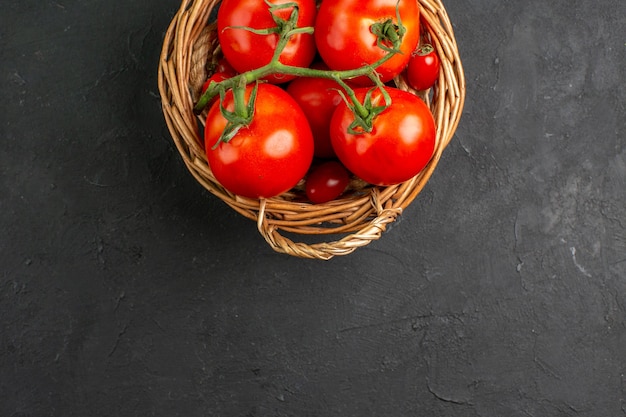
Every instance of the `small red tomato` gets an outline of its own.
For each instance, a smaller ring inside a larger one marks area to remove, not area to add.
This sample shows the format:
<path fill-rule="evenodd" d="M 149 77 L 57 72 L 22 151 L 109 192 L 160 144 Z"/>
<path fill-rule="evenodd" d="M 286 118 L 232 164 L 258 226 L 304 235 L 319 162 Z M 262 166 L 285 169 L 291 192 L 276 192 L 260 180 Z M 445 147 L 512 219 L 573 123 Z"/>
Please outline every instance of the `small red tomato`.
<path fill-rule="evenodd" d="M 306 181 L 305 190 L 306 194 L 310 201 L 316 204 L 324 203 L 333 200 L 342 194 L 345 190 L 349 182 L 349 174 L 345 167 L 340 163 L 336 161 L 327 161 L 313 168 L 307 177 Z"/>
<path fill-rule="evenodd" d="M 417 49 L 412 55 L 407 66 L 407 81 L 410 86 L 416 90 L 421 91 L 426 90 L 432 87 L 438 79 L 440 68 L 440 60 L 434 48 L 429 44 L 424 44 Z"/>

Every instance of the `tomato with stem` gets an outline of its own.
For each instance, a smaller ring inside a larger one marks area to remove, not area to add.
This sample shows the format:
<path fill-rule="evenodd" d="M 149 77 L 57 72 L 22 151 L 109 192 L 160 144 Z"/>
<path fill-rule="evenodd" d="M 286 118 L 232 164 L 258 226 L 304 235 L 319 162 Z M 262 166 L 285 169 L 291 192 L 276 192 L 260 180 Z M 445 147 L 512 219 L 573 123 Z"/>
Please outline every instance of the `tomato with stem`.
<path fill-rule="evenodd" d="M 250 198 L 271 198 L 289 190 L 301 180 L 308 170 L 313 158 L 313 137 L 305 114 L 293 99 L 280 87 L 267 83 L 245 86 L 245 89 L 225 92 L 221 101 L 214 103 L 207 115 L 204 133 L 206 154 L 209 166 L 217 181 L 234 194 Z M 242 123 L 232 124 L 232 119 L 237 119 Z M 239 120 L 248 117 L 244 123 Z"/>
<path fill-rule="evenodd" d="M 271 62 L 282 38 L 287 38 L 278 58 L 279 63 L 299 67 L 309 67 L 316 54 L 315 42 L 312 34 L 301 29 L 314 26 L 316 11 L 315 0 L 222 0 L 217 15 L 217 32 L 223 55 L 237 72 L 242 73 L 262 67 Z M 265 78 L 272 83 L 284 83 L 294 78 L 294 76 L 276 73 Z"/>
<path fill-rule="evenodd" d="M 378 67 L 376 72 L 385 83 L 403 71 L 407 64 L 412 51 L 417 47 L 420 36 L 419 8 L 417 0 L 382 0 L 374 1 L 352 0 L 323 0 L 316 18 L 314 35 L 319 55 L 332 70 L 351 70 L 377 61 L 394 49 L 396 54 Z M 368 77 L 362 76 L 354 79 L 355 84 L 372 86 L 373 82 Z M 399 47 L 393 44 L 399 41 Z"/>
<path fill-rule="evenodd" d="M 408 92 L 396 88 L 386 87 L 387 98 L 380 88 L 363 88 L 355 89 L 355 95 L 361 101 L 367 104 L 366 108 L 378 110 L 372 119 L 370 129 L 365 129 L 355 124 L 355 110 L 345 102 L 339 105 L 333 115 L 331 122 L 331 142 L 340 161 L 356 176 L 369 183 L 377 185 L 393 185 L 409 180 L 423 170 L 433 155 L 436 137 L 436 129 L 434 119 L 428 106 L 418 97 Z"/>

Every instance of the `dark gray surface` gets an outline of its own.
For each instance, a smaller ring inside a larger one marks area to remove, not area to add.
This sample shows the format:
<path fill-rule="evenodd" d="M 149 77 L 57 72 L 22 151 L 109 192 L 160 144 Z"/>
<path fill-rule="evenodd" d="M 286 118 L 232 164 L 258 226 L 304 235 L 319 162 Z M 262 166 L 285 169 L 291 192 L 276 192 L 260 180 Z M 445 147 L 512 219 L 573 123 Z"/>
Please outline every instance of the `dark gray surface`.
<path fill-rule="evenodd" d="M 621 0 L 539 1 L 457 0 L 446 3 L 459 43 L 468 82 L 467 104 L 459 129 L 428 186 L 395 227 L 380 240 L 350 255 L 325 262 L 300 260 L 272 253 L 250 223 L 203 190 L 185 170 L 162 119 L 155 74 L 163 33 L 178 7 L 178 1 L 64 1 L 4 0 L 0 17 L 0 290 L 0 416 L 514 416 L 575 416 L 614 417 L 626 415 L 626 87 L 626 3 Z"/>

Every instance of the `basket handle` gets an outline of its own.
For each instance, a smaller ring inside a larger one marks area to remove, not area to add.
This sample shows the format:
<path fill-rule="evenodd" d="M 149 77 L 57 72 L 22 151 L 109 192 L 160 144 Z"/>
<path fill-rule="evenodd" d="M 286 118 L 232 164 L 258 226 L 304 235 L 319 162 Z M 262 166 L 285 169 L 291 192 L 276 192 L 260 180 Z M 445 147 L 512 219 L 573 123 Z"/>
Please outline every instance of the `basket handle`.
<path fill-rule="evenodd" d="M 302 258 L 328 260 L 335 256 L 350 254 L 358 248 L 365 246 L 381 237 L 388 224 L 395 222 L 404 210 L 400 207 L 392 208 L 383 208 L 378 199 L 378 191 L 373 189 L 370 201 L 377 213 L 375 218 L 357 232 L 335 241 L 310 244 L 295 242 L 280 234 L 279 227 L 269 222 L 265 212 L 267 200 L 262 198 L 259 203 L 259 209 L 257 221 L 257 229 L 274 251 Z"/>

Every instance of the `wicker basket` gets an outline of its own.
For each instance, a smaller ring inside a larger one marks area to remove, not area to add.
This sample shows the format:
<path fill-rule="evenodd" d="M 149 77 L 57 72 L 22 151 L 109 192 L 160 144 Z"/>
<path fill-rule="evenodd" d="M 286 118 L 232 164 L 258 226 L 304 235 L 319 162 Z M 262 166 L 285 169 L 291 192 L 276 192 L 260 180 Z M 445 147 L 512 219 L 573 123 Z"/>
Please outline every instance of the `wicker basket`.
<path fill-rule="evenodd" d="M 422 24 L 441 60 L 441 74 L 437 83 L 423 98 L 429 104 L 438 129 L 434 157 L 423 171 L 413 179 L 397 185 L 385 187 L 376 187 L 354 180 L 348 192 L 332 202 L 317 205 L 306 202 L 299 187 L 275 198 L 255 200 L 233 195 L 218 183 L 209 168 L 204 150 L 201 145 L 201 127 L 204 123 L 203 118 L 194 114 L 193 108 L 202 85 L 210 74 L 211 64 L 220 53 L 215 27 L 210 21 L 219 0 L 184 0 L 166 33 L 159 65 L 158 80 L 165 120 L 178 150 L 191 174 L 209 191 L 245 217 L 256 221 L 258 230 L 275 251 L 303 258 L 329 259 L 338 255 L 345 255 L 379 238 L 386 229 L 418 195 L 432 174 L 444 150 L 453 136 L 461 115 L 465 96 L 465 84 L 464 75 L 451 23 L 440 0 L 419 0 Z M 402 78 L 398 77 L 395 82 L 399 88 L 418 94 L 410 89 Z M 312 239 L 302 235 L 318 235 Z M 294 240 L 314 240 L 307 243 Z"/>

